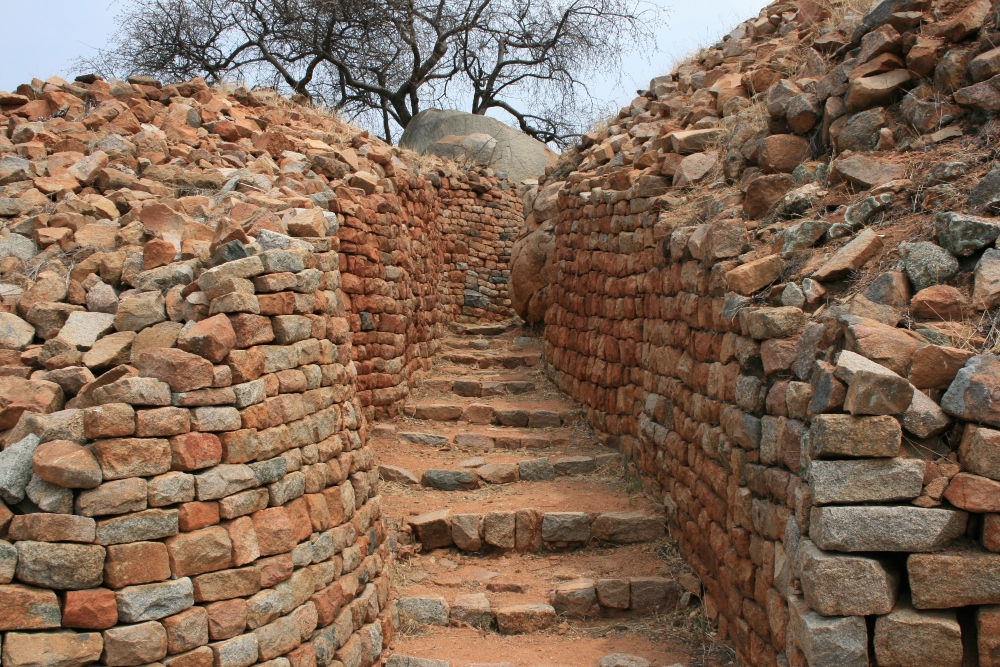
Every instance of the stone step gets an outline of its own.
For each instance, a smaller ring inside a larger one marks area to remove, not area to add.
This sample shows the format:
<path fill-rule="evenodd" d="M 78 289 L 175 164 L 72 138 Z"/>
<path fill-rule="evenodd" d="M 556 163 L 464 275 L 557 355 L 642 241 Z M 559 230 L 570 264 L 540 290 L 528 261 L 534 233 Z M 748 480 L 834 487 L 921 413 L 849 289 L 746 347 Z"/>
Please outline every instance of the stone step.
<path fill-rule="evenodd" d="M 632 544 L 654 542 L 665 536 L 665 517 L 644 511 L 595 513 L 566 511 L 541 511 L 533 507 L 486 512 L 453 514 L 449 509 L 432 510 L 406 519 L 414 537 L 425 551 L 453 546 L 467 553 L 493 549 L 500 550 L 537 551 L 542 548 L 553 550 L 575 547 L 585 547 L 591 544 Z"/>
<path fill-rule="evenodd" d="M 538 450 L 585 445 L 598 447 L 596 439 L 592 436 L 584 437 L 581 433 L 567 428 L 533 429 L 525 428 L 471 425 L 455 421 L 426 431 L 408 428 L 404 423 L 398 431 L 394 425 L 378 424 L 371 432 L 374 438 L 449 450 L 487 452 L 497 450 L 517 450 L 521 449 Z"/>
<path fill-rule="evenodd" d="M 415 419 L 446 422 L 464 421 L 470 424 L 536 428 L 555 428 L 567 425 L 583 415 L 583 411 L 567 402 L 559 401 L 546 401 L 552 405 L 548 409 L 523 407 L 519 404 L 506 401 L 480 402 L 432 402 L 410 403 L 403 406 L 404 414 Z"/>
<path fill-rule="evenodd" d="M 453 333 L 464 336 L 498 336 L 519 329 L 523 323 L 516 319 L 506 320 L 506 321 L 487 324 L 472 324 L 450 323 L 449 328 Z"/>
<path fill-rule="evenodd" d="M 501 485 L 522 482 L 550 481 L 562 476 L 573 476 L 591 474 L 603 466 L 621 461 L 619 454 L 609 453 L 596 456 L 575 456 L 543 457 L 512 462 L 487 462 L 483 456 L 474 457 L 461 463 L 459 469 L 429 468 L 419 471 L 419 475 L 405 468 L 389 464 L 379 465 L 380 475 L 384 481 L 420 486 L 442 491 L 466 491 L 486 485 Z"/>
<path fill-rule="evenodd" d="M 452 363 L 484 369 L 500 367 L 510 369 L 522 367 L 533 367 L 540 363 L 543 355 L 541 351 L 533 351 L 513 353 L 478 354 L 474 352 L 466 352 L 456 351 L 454 352 L 443 352 L 438 358 Z"/>
<path fill-rule="evenodd" d="M 548 619 L 557 615 L 564 618 L 585 619 L 614 616 L 618 620 L 650 614 L 673 612 L 688 607 L 693 597 L 701 595 L 700 581 L 690 575 L 684 575 L 684 585 L 672 577 L 652 576 L 630 577 L 584 577 L 562 582 L 543 591 L 532 591 L 534 598 L 544 592 L 545 602 L 511 600 L 511 592 L 527 592 L 516 582 L 486 583 L 486 592 L 469 593 L 465 592 L 451 595 L 428 594 L 402 596 L 396 604 L 403 626 L 465 624 L 484 629 L 495 628 L 502 634 L 518 634 L 545 628 Z M 519 616 L 522 622 L 514 622 Z"/>
<path fill-rule="evenodd" d="M 469 350 L 497 352 L 503 350 L 522 352 L 531 352 L 543 350 L 544 344 L 540 339 L 520 336 L 509 338 L 503 337 L 445 339 L 440 341 L 443 350 Z"/>
<path fill-rule="evenodd" d="M 518 378 L 473 379 L 466 376 L 462 378 L 444 377 L 429 378 L 421 381 L 419 392 L 433 392 L 452 393 L 462 397 L 471 398 L 482 398 L 526 395 L 537 390 L 539 385 L 535 381 Z"/>

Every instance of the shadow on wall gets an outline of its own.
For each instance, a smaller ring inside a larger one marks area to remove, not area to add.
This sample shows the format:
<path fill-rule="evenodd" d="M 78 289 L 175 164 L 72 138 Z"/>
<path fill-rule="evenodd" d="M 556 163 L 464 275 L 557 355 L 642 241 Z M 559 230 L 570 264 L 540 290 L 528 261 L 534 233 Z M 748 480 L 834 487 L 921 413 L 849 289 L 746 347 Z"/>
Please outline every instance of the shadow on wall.
<path fill-rule="evenodd" d="M 552 266 L 555 243 L 555 231 L 558 193 L 565 181 L 558 181 L 544 185 L 539 192 L 537 185 L 521 194 L 524 210 L 528 212 L 523 229 L 513 244 L 511 259 L 511 279 L 509 291 L 512 306 L 517 314 L 529 324 L 542 324 L 549 302 L 549 287 L 552 277 Z"/>

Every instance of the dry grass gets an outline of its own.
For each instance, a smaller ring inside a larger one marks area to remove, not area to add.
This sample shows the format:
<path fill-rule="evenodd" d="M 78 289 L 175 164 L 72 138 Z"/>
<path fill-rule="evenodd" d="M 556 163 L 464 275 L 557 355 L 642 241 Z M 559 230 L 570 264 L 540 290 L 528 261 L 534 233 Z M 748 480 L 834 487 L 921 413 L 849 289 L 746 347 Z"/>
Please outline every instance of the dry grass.
<path fill-rule="evenodd" d="M 689 607 L 670 613 L 657 613 L 641 617 L 617 620 L 612 623 L 588 627 L 571 626 L 564 631 L 570 636 L 608 637 L 626 635 L 639 635 L 647 637 L 654 644 L 664 643 L 675 644 L 680 641 L 695 655 L 687 667 L 728 667 L 737 665 L 737 653 L 721 640 L 713 629 L 703 603 L 697 602 L 693 608 Z"/>
<path fill-rule="evenodd" d="M 831 16 L 821 27 L 825 28 L 836 29 L 844 32 L 849 36 L 860 22 L 862 18 L 878 4 L 880 0 L 822 0 L 818 3 L 830 12 Z"/>
<path fill-rule="evenodd" d="M 217 93 L 224 96 L 231 96 L 238 89 L 247 87 L 246 81 L 241 79 L 233 81 L 224 79 L 216 84 L 214 88 Z"/>
<path fill-rule="evenodd" d="M 722 118 L 719 127 L 724 133 L 707 150 L 717 151 L 718 157 L 716 165 L 712 172 L 705 178 L 703 182 L 713 182 L 722 177 L 723 162 L 728 151 L 740 147 L 733 144 L 737 136 L 745 138 L 766 130 L 770 120 L 766 107 L 764 94 L 760 93 L 753 97 L 750 105 L 735 115 Z"/>

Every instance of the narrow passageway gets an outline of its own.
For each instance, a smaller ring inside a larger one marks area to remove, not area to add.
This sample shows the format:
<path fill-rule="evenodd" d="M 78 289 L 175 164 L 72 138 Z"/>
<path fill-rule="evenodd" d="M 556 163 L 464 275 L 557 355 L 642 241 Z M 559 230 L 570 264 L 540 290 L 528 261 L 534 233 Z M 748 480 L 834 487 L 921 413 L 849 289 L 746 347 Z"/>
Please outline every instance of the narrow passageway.
<path fill-rule="evenodd" d="M 401 634 L 390 644 L 392 667 L 434 667 L 494 664 L 529 666 L 663 667 L 731 664 L 725 649 L 709 635 L 700 604 L 701 587 L 666 535 L 663 507 L 642 493 L 642 484 L 618 453 L 600 444 L 581 407 L 556 388 L 546 376 L 542 342 L 513 324 L 455 326 L 397 419 L 375 422 L 371 433 L 382 479 L 382 513 L 398 555 L 393 582 Z"/>

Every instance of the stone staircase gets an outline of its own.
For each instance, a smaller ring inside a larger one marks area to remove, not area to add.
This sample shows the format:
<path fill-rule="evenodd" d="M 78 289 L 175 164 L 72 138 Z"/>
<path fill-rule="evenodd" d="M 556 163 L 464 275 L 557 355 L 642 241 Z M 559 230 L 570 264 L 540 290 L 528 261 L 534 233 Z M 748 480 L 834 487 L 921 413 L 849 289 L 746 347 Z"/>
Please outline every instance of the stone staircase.
<path fill-rule="evenodd" d="M 641 486 L 618 453 L 601 445 L 579 406 L 555 388 L 545 375 L 541 341 L 509 325 L 453 327 L 439 354 L 396 420 L 373 424 L 372 438 L 382 474 L 382 511 L 398 556 L 393 587 L 400 632 L 391 645 L 391 667 L 436 667 L 472 665 L 628 667 L 650 665 L 661 667 L 732 664 L 704 631 L 700 604 L 701 584 L 677 555 L 666 533 L 663 509 L 641 493 Z"/>

